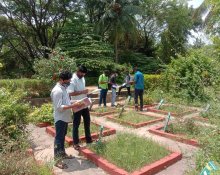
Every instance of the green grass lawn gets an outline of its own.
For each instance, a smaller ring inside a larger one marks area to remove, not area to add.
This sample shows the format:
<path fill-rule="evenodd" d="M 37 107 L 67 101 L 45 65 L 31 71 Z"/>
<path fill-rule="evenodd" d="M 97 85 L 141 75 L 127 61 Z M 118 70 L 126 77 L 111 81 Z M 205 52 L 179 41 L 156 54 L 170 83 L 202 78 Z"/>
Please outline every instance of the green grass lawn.
<path fill-rule="evenodd" d="M 92 112 L 102 113 L 107 112 L 111 112 L 116 110 L 116 108 L 104 107 L 97 107 L 99 108 L 94 108 L 93 107 Z"/>
<path fill-rule="evenodd" d="M 160 108 L 160 110 L 162 110 L 175 113 L 182 113 L 186 111 L 187 111 L 187 109 L 183 107 L 175 106 L 170 106 L 162 105 Z"/>
<path fill-rule="evenodd" d="M 101 127 L 96 125 L 92 123 L 91 123 L 90 128 L 91 133 L 99 133 L 100 128 Z M 81 123 L 79 127 L 79 137 L 86 135 L 85 134 L 84 127 L 84 123 Z M 71 125 L 68 126 L 67 136 L 72 137 L 72 132 L 73 126 Z"/>
<path fill-rule="evenodd" d="M 183 122 L 174 123 L 170 124 L 167 128 L 167 132 L 170 133 L 184 135 L 188 138 L 190 139 L 199 137 L 200 134 L 204 128 L 201 126 L 196 125 L 194 121 L 191 119 L 189 119 Z"/>
<path fill-rule="evenodd" d="M 155 119 L 152 117 L 140 114 L 136 113 L 138 112 L 132 111 L 128 111 L 130 112 L 126 112 L 122 113 L 121 117 L 118 117 L 116 118 L 122 121 L 125 121 L 137 124 L 140 123 L 146 122 Z"/>
<path fill-rule="evenodd" d="M 121 133 L 111 140 L 107 142 L 105 142 L 99 145 L 95 144 L 96 145 L 90 145 L 90 149 L 92 150 L 106 159 L 110 162 L 118 166 L 119 167 L 124 169 L 129 172 L 132 172 L 139 169 L 148 164 L 150 164 L 168 155 L 170 152 L 163 147 L 152 141 L 148 139 L 139 137 L 132 134 Z"/>

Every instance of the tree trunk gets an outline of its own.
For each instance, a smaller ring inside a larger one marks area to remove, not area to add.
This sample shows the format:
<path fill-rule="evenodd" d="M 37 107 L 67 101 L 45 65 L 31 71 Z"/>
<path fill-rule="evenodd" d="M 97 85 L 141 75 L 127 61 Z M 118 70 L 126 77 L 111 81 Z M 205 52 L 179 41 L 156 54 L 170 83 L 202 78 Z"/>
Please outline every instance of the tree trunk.
<path fill-rule="evenodd" d="M 118 35 L 116 30 L 115 44 L 115 62 L 118 63 L 119 62 L 118 57 Z"/>

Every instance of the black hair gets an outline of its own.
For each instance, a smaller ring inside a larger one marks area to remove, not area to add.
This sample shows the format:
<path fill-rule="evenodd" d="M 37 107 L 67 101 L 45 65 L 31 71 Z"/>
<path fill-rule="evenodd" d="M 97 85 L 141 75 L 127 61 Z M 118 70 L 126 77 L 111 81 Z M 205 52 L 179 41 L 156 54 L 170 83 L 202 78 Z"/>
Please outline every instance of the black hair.
<path fill-rule="evenodd" d="M 108 70 L 104 70 L 104 74 L 107 75 L 109 75 L 109 71 Z"/>
<path fill-rule="evenodd" d="M 68 71 L 62 71 L 59 75 L 59 79 L 66 80 L 68 80 L 72 78 L 72 73 Z"/>
<path fill-rule="evenodd" d="M 87 73 L 88 71 L 86 67 L 82 65 L 78 66 L 78 70 L 77 68 L 78 71 L 83 73 Z"/>

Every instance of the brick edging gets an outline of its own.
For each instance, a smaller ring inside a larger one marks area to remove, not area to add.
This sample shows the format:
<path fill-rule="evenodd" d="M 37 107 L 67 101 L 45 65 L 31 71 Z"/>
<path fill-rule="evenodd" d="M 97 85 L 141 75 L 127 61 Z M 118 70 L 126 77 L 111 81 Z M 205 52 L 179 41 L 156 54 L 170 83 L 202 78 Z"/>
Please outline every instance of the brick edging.
<path fill-rule="evenodd" d="M 161 130 L 164 126 L 162 125 L 163 126 L 159 126 L 152 128 L 151 127 L 148 131 L 151 133 L 164 137 L 180 142 L 191 145 L 197 147 L 199 147 L 200 146 L 197 140 L 193 139 L 188 139 L 184 137 L 177 135 L 169 133 L 167 133 Z"/>
<path fill-rule="evenodd" d="M 204 122 L 204 121 L 209 122 L 209 119 L 207 118 L 202 117 L 198 116 L 193 117 L 191 118 L 199 121 Z"/>
<path fill-rule="evenodd" d="M 103 137 L 111 135 L 116 134 L 116 130 L 112 128 L 108 127 L 103 127 L 108 129 L 106 130 L 104 130 L 103 133 Z M 52 136 L 55 137 L 56 132 L 54 128 L 55 127 L 49 126 L 47 127 L 46 128 L 46 132 Z M 73 144 L 73 139 L 71 137 L 67 136 L 66 135 L 65 140 L 68 144 L 69 146 Z M 99 133 L 92 133 L 91 135 L 92 139 L 98 139 L 99 135 Z M 85 142 L 86 141 L 86 137 L 84 136 L 82 136 L 78 139 L 82 142 Z M 94 122 L 90 122 L 98 126 L 100 126 L 100 125 Z"/>
<path fill-rule="evenodd" d="M 161 171 L 171 165 L 182 159 L 182 154 L 178 152 L 173 152 L 169 155 L 161 159 L 150 164 L 145 166 L 139 170 L 136 171 L 132 173 L 129 173 L 123 169 L 118 167 L 102 157 L 96 154 L 87 148 L 82 148 L 81 150 L 80 148 L 80 153 L 99 167 L 101 168 L 111 175 L 130 175 L 128 174 L 135 175 L 152 175 L 157 173 Z"/>
<path fill-rule="evenodd" d="M 99 117 L 108 115 L 116 113 L 116 111 L 104 112 L 103 113 L 99 112 L 94 112 L 90 111 L 90 114 L 96 116 L 98 116 Z"/>
<path fill-rule="evenodd" d="M 151 115 L 149 115 L 150 117 L 155 118 L 157 118 L 146 122 L 138 123 L 137 124 L 126 121 L 120 120 L 117 118 L 115 117 L 117 116 L 106 116 L 106 118 L 107 118 L 118 123 L 121 123 L 126 125 L 131 126 L 135 128 L 138 128 L 146 126 L 154 123 L 159 122 L 164 120 L 164 117 L 158 117 Z M 148 116 L 148 114 L 140 113 L 139 114 Z"/>
<path fill-rule="evenodd" d="M 51 126 L 51 123 L 49 122 L 39 122 L 41 123 L 36 123 L 36 126 L 41 128 L 49 126 Z"/>

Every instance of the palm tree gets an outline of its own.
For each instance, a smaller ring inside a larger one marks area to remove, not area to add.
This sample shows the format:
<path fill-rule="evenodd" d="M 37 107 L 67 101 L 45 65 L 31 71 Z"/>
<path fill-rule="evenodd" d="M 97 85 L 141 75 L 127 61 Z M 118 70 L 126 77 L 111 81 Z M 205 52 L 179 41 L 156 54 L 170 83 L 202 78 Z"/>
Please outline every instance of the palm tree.
<path fill-rule="evenodd" d="M 98 23 L 97 28 L 96 28 L 98 32 L 104 36 L 108 36 L 109 39 L 113 42 L 115 50 L 115 62 L 119 62 L 118 54 L 119 56 L 118 47 L 120 41 L 126 41 L 126 38 L 130 37 L 134 39 L 137 35 L 138 34 L 137 25 L 137 21 L 135 17 L 135 15 L 139 13 L 140 11 L 139 7 L 126 0 L 115 0 L 112 2 L 107 4 L 105 13 L 101 16 L 101 18 Z"/>

